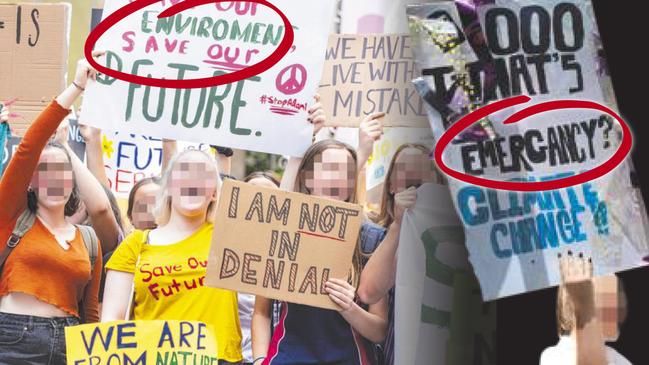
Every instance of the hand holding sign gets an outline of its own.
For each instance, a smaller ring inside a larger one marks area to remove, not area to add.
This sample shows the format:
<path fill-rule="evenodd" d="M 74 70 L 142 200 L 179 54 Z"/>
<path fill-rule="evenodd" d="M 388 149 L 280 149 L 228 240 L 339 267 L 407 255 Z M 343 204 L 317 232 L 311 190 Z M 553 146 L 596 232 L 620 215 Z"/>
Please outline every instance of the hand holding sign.
<path fill-rule="evenodd" d="M 320 95 L 316 94 L 314 98 L 316 103 L 308 110 L 309 114 L 308 121 L 314 125 L 314 130 L 313 135 L 317 135 L 320 130 L 322 129 L 326 122 L 326 116 L 323 108 L 323 104 L 320 101 Z"/>
<path fill-rule="evenodd" d="M 586 306 L 593 306 L 593 294 L 594 292 L 592 278 L 593 280 L 593 264 L 591 259 L 587 259 L 580 253 L 578 257 L 573 255 L 572 251 L 568 251 L 568 255 L 560 258 L 559 263 L 562 281 L 566 288 L 567 292 L 570 296 L 576 311 Z"/>
<path fill-rule="evenodd" d="M 346 281 L 338 279 L 332 278 L 326 283 L 326 287 L 325 289 L 329 295 L 332 301 L 338 305 L 339 307 L 338 311 L 342 313 L 350 312 L 349 311 L 358 305 L 355 303 L 356 293 L 356 289 L 350 284 Z"/>
<path fill-rule="evenodd" d="M 411 187 L 406 190 L 395 194 L 395 222 L 401 222 L 404 214 L 405 210 L 414 207 L 417 199 L 417 191 L 415 187 Z"/>
<path fill-rule="evenodd" d="M 258 295 L 269 298 L 336 310 L 349 310 L 355 296 L 355 289 L 338 279 L 348 277 L 360 229 L 362 207 L 352 204 L 259 187 L 227 179 L 222 189 L 215 225 L 213 242 L 208 262 L 206 281 L 208 286 Z"/>
<path fill-rule="evenodd" d="M 359 129 L 358 157 L 359 162 L 364 162 L 369 158 L 373 151 L 374 143 L 380 139 L 383 134 L 383 125 L 382 120 L 385 116 L 385 113 L 381 112 L 382 113 L 373 113 L 364 118 L 360 124 Z"/>
<path fill-rule="evenodd" d="M 78 61 L 77 68 L 74 80 L 74 84 L 81 89 L 85 89 L 88 79 L 96 80 L 97 72 L 88 62 L 85 58 Z M 101 57 L 105 55 L 105 51 L 93 51 L 91 55 L 95 58 Z"/>

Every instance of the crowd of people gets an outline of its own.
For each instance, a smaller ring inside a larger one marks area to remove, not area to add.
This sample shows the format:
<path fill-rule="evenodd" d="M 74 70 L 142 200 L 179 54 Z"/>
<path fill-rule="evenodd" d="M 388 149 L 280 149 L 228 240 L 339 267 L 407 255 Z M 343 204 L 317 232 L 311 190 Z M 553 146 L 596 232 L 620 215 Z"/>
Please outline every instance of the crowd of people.
<path fill-rule="evenodd" d="M 178 151 L 174 141 L 163 141 L 163 170 L 160 176 L 141 180 L 130 191 L 126 215 L 133 230 L 127 233 L 117 201 L 108 187 L 101 149 L 101 130 L 83 125 L 79 128 L 87 146 L 85 164 L 69 149 L 66 119 L 72 105 L 98 73 L 85 60 L 81 60 L 73 83 L 51 102 L 30 126 L 8 165 L 0 184 L 0 200 L 5 202 L 0 217 L 0 240 L 15 241 L 15 246 L 4 259 L 0 287 L 0 363 L 65 364 L 65 327 L 79 324 L 120 320 L 192 320 L 214 325 L 220 363 L 271 364 L 376 364 L 390 362 L 395 301 L 376 272 L 385 260 L 394 263 L 399 225 L 404 210 L 414 205 L 418 185 L 434 180 L 435 174 L 421 175 L 419 162 L 424 161 L 433 172 L 426 147 L 407 145 L 396 155 L 386 188 L 386 219 L 364 219 L 349 280 L 331 278 L 326 285 L 327 294 L 338 307 L 337 311 L 290 303 L 204 286 L 205 268 L 214 232 L 214 213 L 223 179 L 231 178 L 224 157 L 197 150 Z M 301 158 L 291 158 L 282 179 L 269 172 L 255 172 L 244 179 L 246 183 L 349 202 L 357 202 L 357 179 L 371 154 L 374 142 L 382 136 L 381 113 L 368 116 L 360 126 L 358 150 L 330 138 L 313 144 Z M 314 127 L 314 136 L 325 124 L 326 116 L 318 100 L 309 111 L 309 121 Z M 152 268 L 183 264 L 183 269 L 159 276 Z M 365 299 L 357 293 L 357 287 L 377 292 Z M 379 257 L 372 254 L 385 241 L 386 248 Z M 394 284 L 395 266 L 390 264 L 391 275 Z"/>
<path fill-rule="evenodd" d="M 368 212 L 362 225 L 349 280 L 331 279 L 326 283 L 326 291 L 339 310 L 328 310 L 204 286 L 205 269 L 214 230 L 214 213 L 223 179 L 229 179 L 227 156 L 210 154 L 199 150 L 178 151 L 174 141 L 165 141 L 163 171 L 159 177 L 142 179 L 130 190 L 126 215 L 132 229 L 128 231 L 105 174 L 99 129 L 81 126 L 87 156 L 84 164 L 67 145 L 67 127 L 64 121 L 75 101 L 98 73 L 83 59 L 79 64 L 73 83 L 49 104 L 30 126 L 8 165 L 0 183 L 0 241 L 9 243 L 0 257 L 0 364 L 66 364 L 65 327 L 86 323 L 122 320 L 192 320 L 214 325 L 220 364 L 286 365 L 323 364 L 394 364 L 395 279 L 400 230 L 405 211 L 416 204 L 417 188 L 424 183 L 446 184 L 445 179 L 435 168 L 428 148 L 413 143 L 401 146 L 392 159 L 386 176 L 379 214 Z M 249 184 L 349 202 L 357 202 L 358 177 L 364 170 L 374 142 L 382 137 L 381 114 L 370 115 L 360 123 L 358 149 L 332 139 L 313 143 L 302 158 L 291 158 L 282 179 L 269 172 L 254 172 L 243 180 Z M 558 306 L 563 309 L 569 300 L 571 310 L 587 311 L 590 324 L 593 296 L 569 283 Z M 309 109 L 309 120 L 314 126 L 314 135 L 323 127 L 326 117 L 318 101 Z M 603 350 L 603 338 L 600 342 L 587 340 L 591 355 Z M 574 328 L 583 329 L 581 316 L 574 317 Z M 154 267 L 180 267 L 162 274 Z M 573 328 L 566 328 L 562 335 L 569 336 Z"/>

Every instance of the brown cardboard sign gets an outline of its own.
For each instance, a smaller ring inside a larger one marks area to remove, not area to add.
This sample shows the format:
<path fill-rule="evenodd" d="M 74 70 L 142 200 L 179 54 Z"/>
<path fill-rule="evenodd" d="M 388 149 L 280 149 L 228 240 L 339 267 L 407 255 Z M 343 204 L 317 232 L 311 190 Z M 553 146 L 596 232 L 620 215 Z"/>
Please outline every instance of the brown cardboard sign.
<path fill-rule="evenodd" d="M 424 104 L 411 81 L 420 76 L 414 62 L 411 47 L 411 39 L 409 35 L 390 34 L 360 35 L 337 34 L 330 36 L 327 50 L 323 76 L 319 90 L 328 119 L 327 126 L 356 127 L 364 117 L 375 112 L 385 112 L 386 116 L 382 121 L 385 127 L 429 127 Z"/>
<path fill-rule="evenodd" d="M 21 3 L 17 4 L 0 4 L 0 101 L 18 99 L 11 107 L 13 113 L 19 114 L 17 118 L 10 120 L 12 126 L 13 134 L 21 136 L 35 118 L 47 105 L 55 97 L 64 89 L 68 58 L 70 20 L 71 8 L 69 4 Z"/>
<path fill-rule="evenodd" d="M 228 179 L 222 188 L 215 223 L 212 246 L 208 262 L 206 281 L 207 286 L 259 295 L 269 298 L 329 309 L 337 309 L 336 305 L 327 295 L 324 286 L 329 278 L 347 279 L 350 273 L 353 253 L 356 247 L 362 219 L 362 206 L 272 189 L 258 187 Z"/>

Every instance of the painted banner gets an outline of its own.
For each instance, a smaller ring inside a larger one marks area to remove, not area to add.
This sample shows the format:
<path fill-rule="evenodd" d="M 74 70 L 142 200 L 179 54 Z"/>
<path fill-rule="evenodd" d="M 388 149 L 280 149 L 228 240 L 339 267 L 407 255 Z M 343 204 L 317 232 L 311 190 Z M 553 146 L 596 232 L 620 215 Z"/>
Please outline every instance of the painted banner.
<path fill-rule="evenodd" d="M 307 111 L 313 103 L 322 72 L 325 51 L 335 3 L 328 0 L 301 2 L 278 0 L 273 2 L 290 20 L 295 32 L 294 46 L 275 66 L 260 75 L 229 84 L 202 89 L 165 89 L 129 83 L 103 75 L 88 87 L 84 99 L 83 110 L 87 122 L 102 129 L 180 140 L 198 142 L 268 153 L 301 156 L 311 143 L 312 126 L 307 120 Z M 108 68 L 140 76 L 180 80 L 210 77 L 241 70 L 261 62 L 273 53 L 286 33 L 280 16 L 262 4 L 239 2 L 211 3 L 189 9 L 171 17 L 157 19 L 158 14 L 170 6 L 170 2 L 162 1 L 129 15 L 102 36 L 95 48 L 109 51 L 101 62 Z M 131 1 L 125 0 L 106 0 L 103 14 L 103 19 Z M 319 14 L 314 17 L 305 17 L 304 14 Z"/>
<path fill-rule="evenodd" d="M 105 167 L 110 187 L 117 198 L 127 199 L 132 187 L 143 178 L 161 176 L 163 159 L 162 140 L 154 137 L 115 132 L 104 132 L 102 134 L 102 148 Z M 177 141 L 178 151 L 190 149 L 210 150 L 210 146 L 206 144 Z M 84 111 L 84 120 L 87 115 Z"/>
<path fill-rule="evenodd" d="M 434 136 L 438 138 L 461 116 L 494 101 L 518 95 L 531 96 L 531 103 L 492 114 L 460 135 L 445 149 L 443 160 L 451 168 L 469 175 L 501 181 L 547 181 L 574 175 L 601 165 L 616 151 L 621 139 L 620 129 L 611 116 L 587 109 L 570 109 L 549 112 L 532 116 L 519 123 L 503 125 L 505 119 L 522 108 L 552 100 L 587 100 L 613 105 L 608 88 L 610 82 L 602 55 L 597 27 L 590 2 L 586 0 L 549 0 L 540 4 L 535 1 L 496 0 L 492 1 L 446 2 L 408 7 L 413 39 L 413 51 L 424 76 L 414 82 L 426 103 Z M 649 251 L 644 226 L 630 222 L 642 222 L 641 201 L 630 180 L 629 164 L 624 163 L 606 176 L 581 185 L 559 190 L 527 193 L 492 190 L 450 179 L 452 196 L 466 231 L 466 241 L 472 263 L 480 282 L 484 298 L 488 300 L 558 285 L 560 281 L 557 256 L 570 250 L 593 258 L 595 275 L 603 275 L 641 266 Z"/>
<path fill-rule="evenodd" d="M 329 278 L 347 279 L 350 274 L 353 253 L 356 247 L 363 215 L 361 206 L 353 204 L 254 186 L 228 179 L 222 188 L 215 223 L 215 233 L 208 262 L 206 281 L 208 286 L 263 296 L 268 298 L 329 309 L 338 309 L 325 290 L 325 284 Z"/>
<path fill-rule="evenodd" d="M 72 5 L 64 3 L 50 4 L 22 1 L 13 1 L 12 5 L 4 1 L 0 6 L 0 102 L 15 101 L 11 107 L 11 112 L 17 115 L 10 120 L 13 135 L 21 136 L 51 100 L 65 88 L 65 78 L 67 69 Z"/>
<path fill-rule="evenodd" d="M 467 364 L 496 364 L 496 315 L 495 304 L 484 304 L 479 293 L 479 285 L 468 259 L 462 224 L 455 213 L 448 187 L 435 184 L 424 184 L 418 189 L 416 205 L 404 214 L 399 241 L 396 283 L 395 336 L 395 364 L 427 365 L 432 364 L 460 365 Z"/>
<path fill-rule="evenodd" d="M 382 184 L 386 177 L 389 167 L 391 161 L 398 148 L 402 145 L 411 143 L 420 144 L 429 148 L 433 151 L 434 141 L 431 130 L 428 126 L 427 128 L 388 128 L 384 129 L 384 133 L 379 140 L 374 143 L 373 152 L 367 163 L 366 170 L 366 188 L 368 191 Z"/>
<path fill-rule="evenodd" d="M 67 365 L 142 364 L 206 364 L 214 365 L 218 364 L 217 353 L 217 343 L 213 328 L 203 323 L 186 321 L 122 321 L 81 325 L 66 328 L 65 333 L 67 352 Z"/>
<path fill-rule="evenodd" d="M 342 34 L 330 36 L 326 54 L 326 60 L 319 92 L 328 117 L 327 125 L 334 126 L 357 127 L 365 116 L 378 112 L 383 112 L 387 115 L 381 120 L 385 127 L 427 127 L 428 123 L 423 103 L 411 82 L 417 74 L 412 54 L 410 36 L 406 34 L 382 35 L 362 35 Z"/>

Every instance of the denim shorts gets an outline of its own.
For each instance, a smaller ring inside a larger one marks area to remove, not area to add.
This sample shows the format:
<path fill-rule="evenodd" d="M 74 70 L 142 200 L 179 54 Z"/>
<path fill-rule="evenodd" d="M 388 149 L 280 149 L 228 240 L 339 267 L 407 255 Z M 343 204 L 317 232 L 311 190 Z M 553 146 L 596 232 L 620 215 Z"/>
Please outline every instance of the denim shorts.
<path fill-rule="evenodd" d="M 76 317 L 48 318 L 4 313 L 0 313 L 0 364 L 5 365 L 66 365 L 65 327 L 81 324 Z"/>

